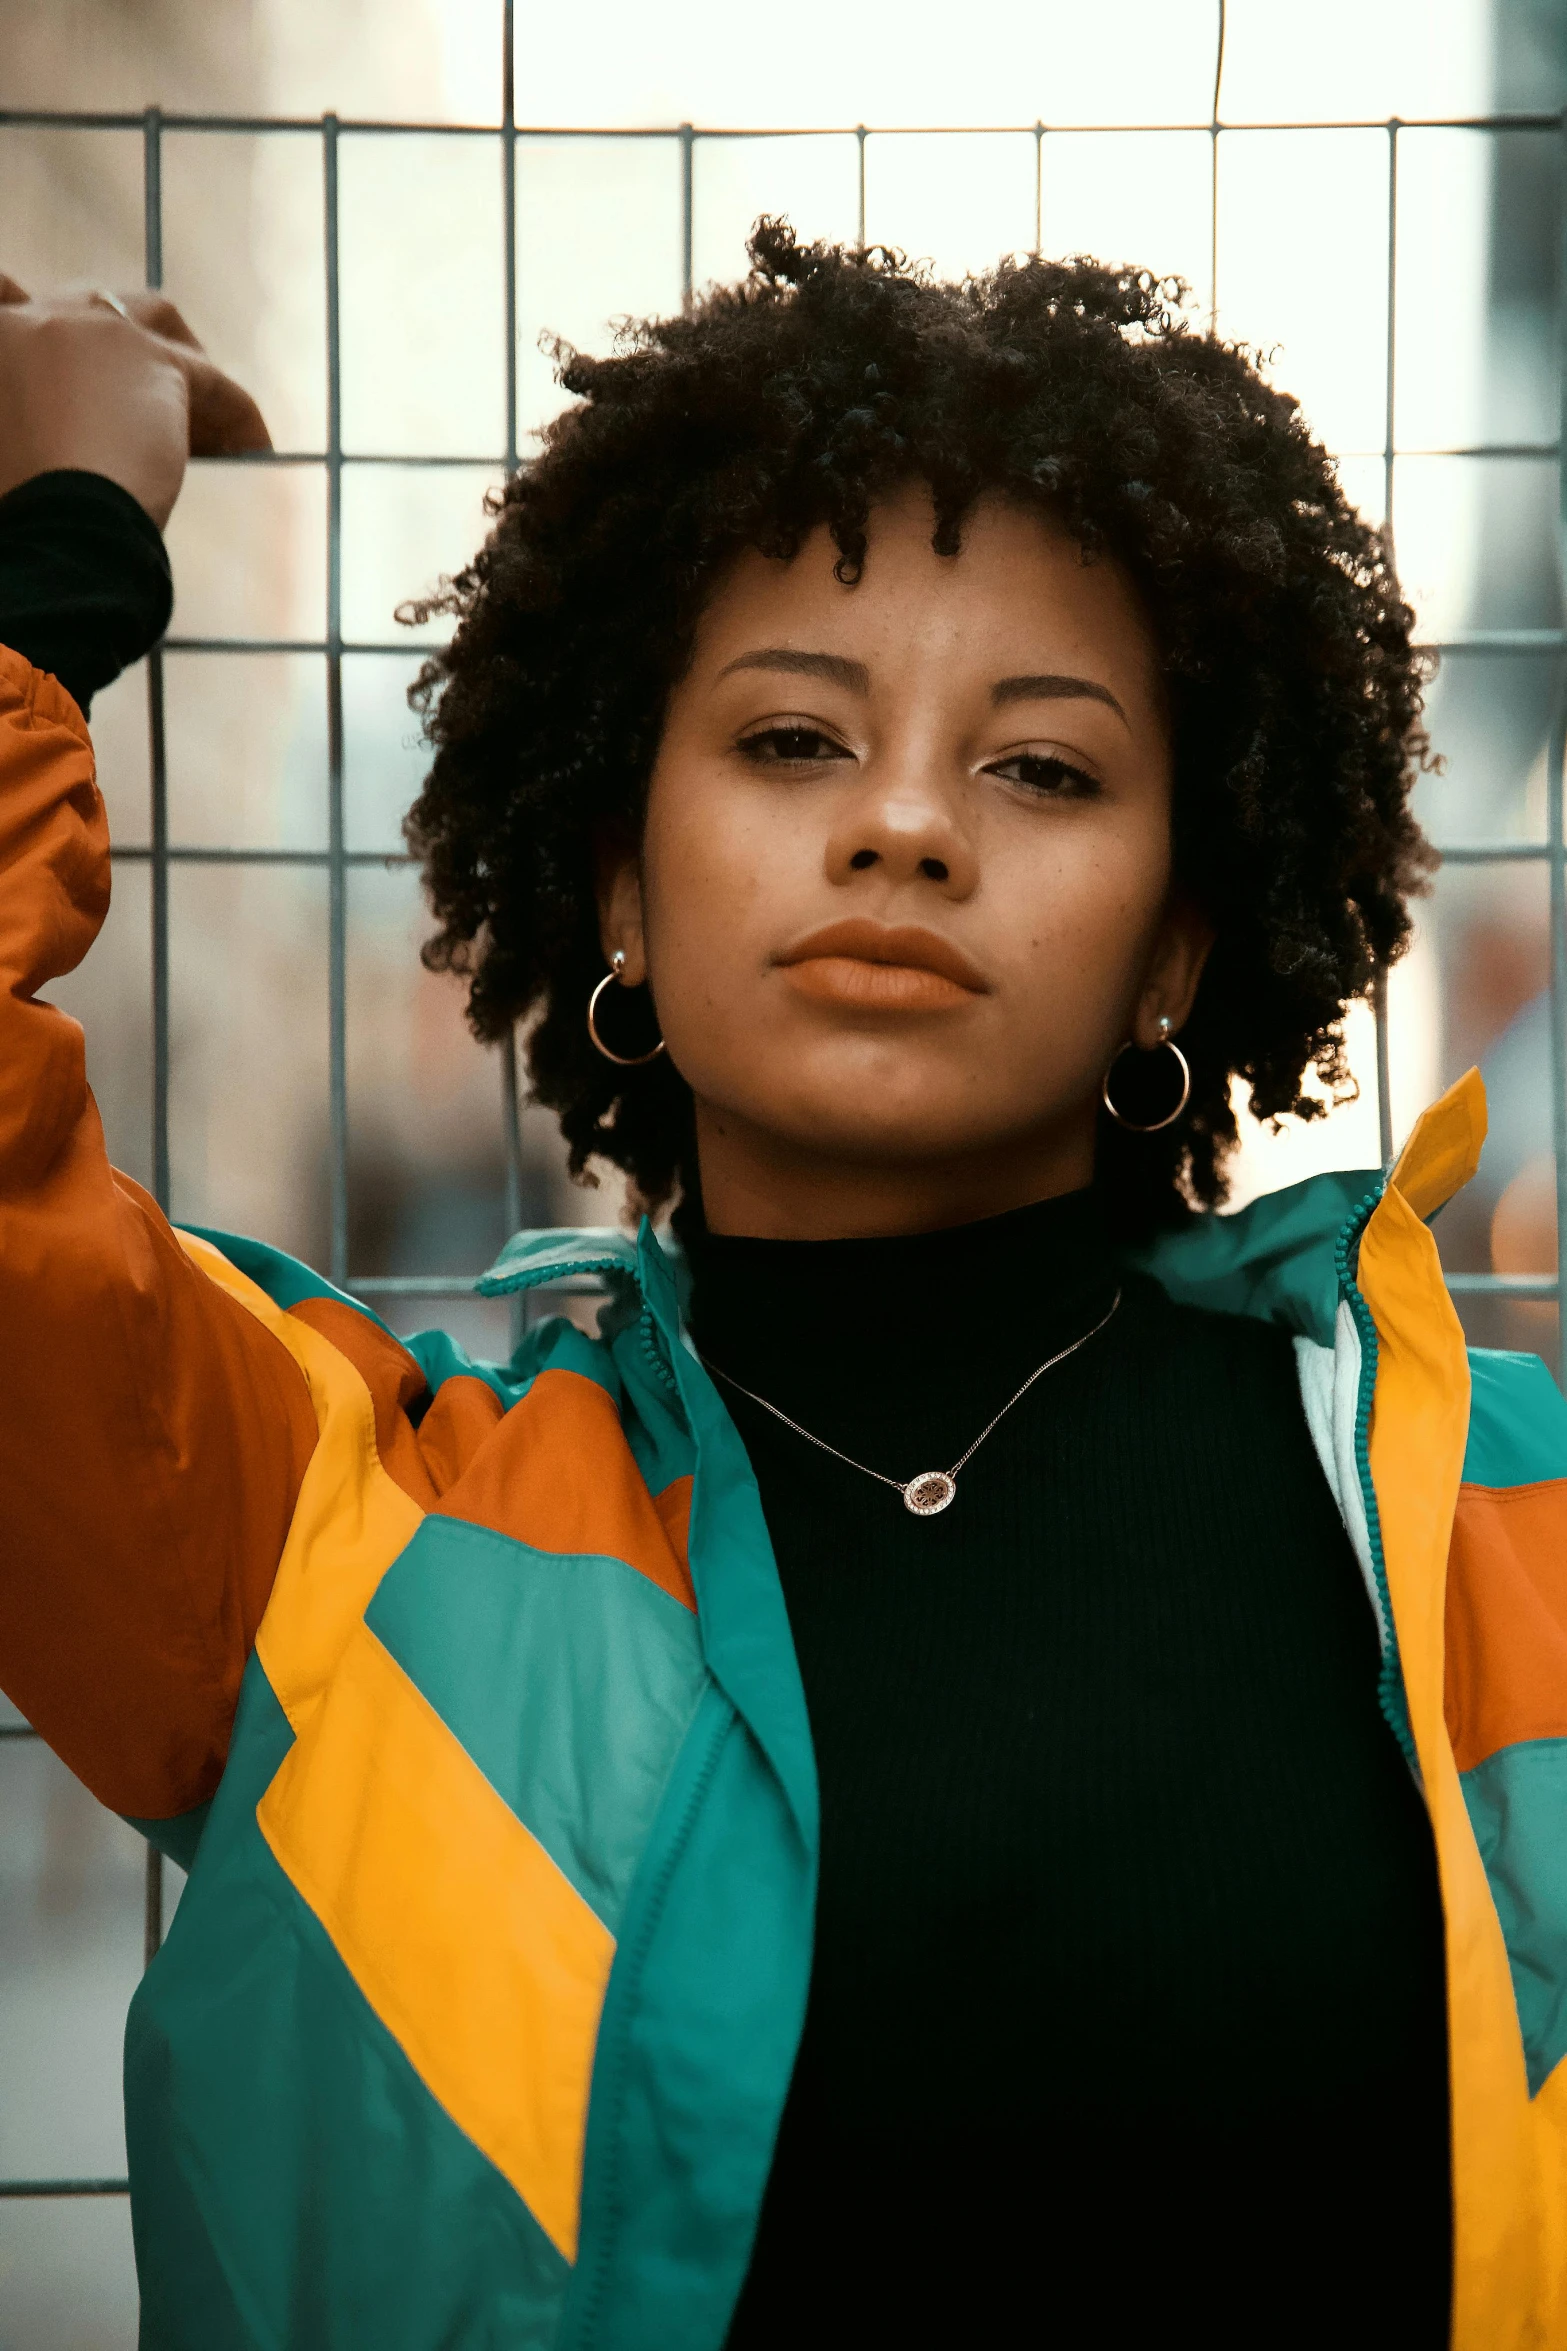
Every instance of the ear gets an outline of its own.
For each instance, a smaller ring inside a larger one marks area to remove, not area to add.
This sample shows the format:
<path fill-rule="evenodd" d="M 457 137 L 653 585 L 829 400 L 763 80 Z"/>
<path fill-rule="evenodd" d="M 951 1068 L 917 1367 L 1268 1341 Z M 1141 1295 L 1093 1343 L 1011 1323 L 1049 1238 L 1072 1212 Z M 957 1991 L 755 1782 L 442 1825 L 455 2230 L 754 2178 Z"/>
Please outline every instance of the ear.
<path fill-rule="evenodd" d="M 1167 907 L 1137 1002 L 1131 1028 L 1131 1041 L 1149 1051 L 1162 1041 L 1161 1019 L 1168 1019 L 1171 1033 L 1178 1035 L 1190 1014 L 1200 980 L 1215 937 L 1214 925 L 1192 899 L 1179 892 Z"/>
<path fill-rule="evenodd" d="M 639 986 L 647 977 L 640 864 L 635 845 L 629 835 L 618 829 L 601 833 L 595 844 L 595 890 L 600 938 L 607 963 L 619 950 L 626 959 L 620 975 L 624 985 Z"/>

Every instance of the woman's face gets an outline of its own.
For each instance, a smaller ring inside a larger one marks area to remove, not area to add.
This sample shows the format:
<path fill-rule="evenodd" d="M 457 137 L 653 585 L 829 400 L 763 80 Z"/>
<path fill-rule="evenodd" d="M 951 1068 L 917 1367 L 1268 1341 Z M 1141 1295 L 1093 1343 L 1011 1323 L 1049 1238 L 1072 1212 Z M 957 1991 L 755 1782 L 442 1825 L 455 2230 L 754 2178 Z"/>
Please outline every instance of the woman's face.
<path fill-rule="evenodd" d="M 605 862 L 600 897 L 605 955 L 623 949 L 627 982 L 649 981 L 671 1060 L 693 1090 L 705 1212 L 712 1229 L 792 1238 L 918 1230 L 998 1212 L 1090 1181 L 1100 1079 L 1118 1047 L 1157 1042 L 1161 1014 L 1178 1030 L 1189 1009 L 1211 934 L 1171 881 L 1170 748 L 1153 643 L 1130 583 L 1110 560 L 1084 565 L 1076 545 L 1038 514 L 991 499 L 972 513 L 956 558 L 934 554 L 929 493 L 914 488 L 874 513 L 863 579 L 847 588 L 833 577 L 837 548 L 820 529 L 792 562 L 746 554 L 713 596 L 668 709 L 638 855 Z"/>

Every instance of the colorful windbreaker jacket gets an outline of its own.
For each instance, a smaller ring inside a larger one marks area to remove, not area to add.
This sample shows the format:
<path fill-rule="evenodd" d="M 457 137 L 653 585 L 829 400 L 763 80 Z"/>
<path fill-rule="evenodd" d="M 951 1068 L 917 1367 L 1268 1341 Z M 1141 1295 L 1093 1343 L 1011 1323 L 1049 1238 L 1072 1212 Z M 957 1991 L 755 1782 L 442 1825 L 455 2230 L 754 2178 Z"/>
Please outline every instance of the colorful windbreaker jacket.
<path fill-rule="evenodd" d="M 125 2088 L 145 2341 L 159 2351 L 718 2350 L 742 2279 L 802 2021 L 811 1953 L 818 1806 L 806 1710 L 757 1490 L 737 1434 L 682 1331 L 678 1272 L 650 1232 L 519 1235 L 483 1284 L 491 1296 L 591 1273 L 608 1293 L 598 1339 L 546 1320 L 504 1368 L 472 1362 L 441 1333 L 399 1342 L 351 1299 L 265 1246 L 173 1229 L 106 1157 L 76 1024 L 37 994 L 85 953 L 108 902 L 108 840 L 84 725 L 57 684 L 0 653 L 0 1494 L 0 1684 L 92 1789 L 190 1870 L 171 1932 L 131 2005 Z M 1147 1262 L 1179 1298 L 1280 1321 L 1294 1331 L 1303 1407 L 1382 1633 L 1381 1704 L 1429 1805 L 1447 1916 L 1458 2351 L 1567 2344 L 1567 1407 L 1536 1358 L 1466 1351 L 1427 1225 L 1476 1164 L 1485 1109 L 1473 1074 L 1426 1114 L 1390 1175 L 1323 1176 L 1161 1244 Z"/>

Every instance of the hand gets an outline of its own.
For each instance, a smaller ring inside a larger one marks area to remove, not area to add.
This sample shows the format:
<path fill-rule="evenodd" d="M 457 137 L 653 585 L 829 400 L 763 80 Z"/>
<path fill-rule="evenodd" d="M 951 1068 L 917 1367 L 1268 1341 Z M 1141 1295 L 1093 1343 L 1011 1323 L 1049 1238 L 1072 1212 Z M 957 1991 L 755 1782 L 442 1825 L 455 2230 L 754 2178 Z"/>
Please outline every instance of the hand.
<path fill-rule="evenodd" d="M 31 298 L 15 281 L 0 272 L 0 495 L 41 473 L 59 469 L 89 470 L 112 479 L 134 496 L 162 530 L 175 504 L 189 456 L 231 454 L 271 447 L 265 422 L 250 395 L 209 361 L 178 310 L 160 294 L 144 292 L 119 296 L 127 316 L 93 293 Z"/>

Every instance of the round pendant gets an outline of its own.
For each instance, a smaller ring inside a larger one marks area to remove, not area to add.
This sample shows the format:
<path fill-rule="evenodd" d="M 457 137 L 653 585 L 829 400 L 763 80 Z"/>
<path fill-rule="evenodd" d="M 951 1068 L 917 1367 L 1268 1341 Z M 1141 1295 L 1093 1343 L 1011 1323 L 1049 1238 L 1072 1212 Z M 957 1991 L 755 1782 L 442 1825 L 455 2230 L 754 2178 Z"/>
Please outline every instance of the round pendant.
<path fill-rule="evenodd" d="M 912 1513 L 923 1516 L 935 1515 L 948 1507 L 955 1497 L 955 1479 L 947 1473 L 933 1471 L 919 1474 L 902 1489 L 905 1506 Z"/>

